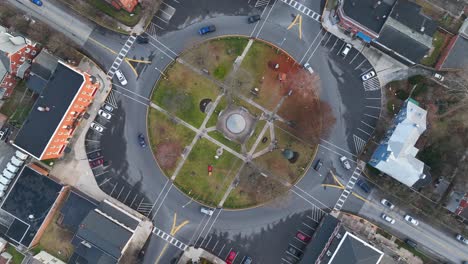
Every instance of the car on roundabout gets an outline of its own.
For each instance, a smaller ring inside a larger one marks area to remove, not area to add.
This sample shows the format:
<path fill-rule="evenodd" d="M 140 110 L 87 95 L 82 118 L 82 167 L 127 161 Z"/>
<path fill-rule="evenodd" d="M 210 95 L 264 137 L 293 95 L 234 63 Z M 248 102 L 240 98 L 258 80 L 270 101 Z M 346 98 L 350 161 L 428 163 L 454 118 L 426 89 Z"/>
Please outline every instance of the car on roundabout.
<path fill-rule="evenodd" d="M 141 147 L 144 148 L 146 147 L 146 141 L 144 136 L 141 132 L 138 136 L 138 141 Z"/>
<path fill-rule="evenodd" d="M 248 19 L 248 23 L 251 24 L 256 22 L 260 20 L 261 19 L 260 15 L 251 15 L 253 16 L 249 16 Z"/>
<path fill-rule="evenodd" d="M 414 218 L 411 216 L 407 214 L 408 215 L 405 215 L 404 219 L 408 222 L 414 225 L 414 226 L 418 226 L 419 225 L 419 221 Z"/>
<path fill-rule="evenodd" d="M 340 160 L 343 165 L 343 167 L 347 169 L 347 170 L 351 169 L 351 166 L 349 160 L 344 156 L 343 155 L 340 159 Z"/>
<path fill-rule="evenodd" d="M 204 35 L 209 33 L 217 31 L 216 30 L 216 29 L 215 25 L 209 25 L 204 27 L 203 27 L 199 29 L 198 33 L 201 35 Z"/>

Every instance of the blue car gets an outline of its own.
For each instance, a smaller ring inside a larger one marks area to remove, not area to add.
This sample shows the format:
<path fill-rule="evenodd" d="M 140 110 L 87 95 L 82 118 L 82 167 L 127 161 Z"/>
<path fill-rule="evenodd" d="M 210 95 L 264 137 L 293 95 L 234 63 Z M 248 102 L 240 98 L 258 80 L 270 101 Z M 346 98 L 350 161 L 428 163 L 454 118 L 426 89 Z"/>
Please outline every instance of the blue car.
<path fill-rule="evenodd" d="M 214 25 L 210 25 L 208 26 L 207 26 L 200 28 L 198 32 L 199 32 L 200 35 L 204 35 L 208 33 L 216 31 L 216 27 Z"/>
<path fill-rule="evenodd" d="M 42 6 L 43 4 L 44 3 L 40 0 L 30 0 L 30 1 L 38 6 Z"/>

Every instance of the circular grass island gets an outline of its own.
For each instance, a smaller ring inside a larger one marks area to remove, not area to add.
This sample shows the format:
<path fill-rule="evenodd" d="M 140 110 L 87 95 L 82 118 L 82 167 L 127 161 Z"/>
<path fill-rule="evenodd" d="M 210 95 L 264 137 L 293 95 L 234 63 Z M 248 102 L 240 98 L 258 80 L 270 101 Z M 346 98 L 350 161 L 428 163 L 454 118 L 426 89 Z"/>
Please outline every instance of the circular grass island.
<path fill-rule="evenodd" d="M 268 43 L 236 37 L 227 37 L 206 41 L 187 50 L 165 70 L 164 78 L 160 79 L 154 89 L 148 114 L 148 130 L 149 140 L 157 163 L 168 178 L 173 179 L 176 186 L 193 199 L 208 206 L 236 209 L 255 206 L 284 195 L 307 171 L 315 155 L 319 138 L 324 130 L 324 124 L 331 123 L 330 111 L 324 111 L 324 104 L 318 98 L 319 78 L 305 70 L 286 54 Z"/>

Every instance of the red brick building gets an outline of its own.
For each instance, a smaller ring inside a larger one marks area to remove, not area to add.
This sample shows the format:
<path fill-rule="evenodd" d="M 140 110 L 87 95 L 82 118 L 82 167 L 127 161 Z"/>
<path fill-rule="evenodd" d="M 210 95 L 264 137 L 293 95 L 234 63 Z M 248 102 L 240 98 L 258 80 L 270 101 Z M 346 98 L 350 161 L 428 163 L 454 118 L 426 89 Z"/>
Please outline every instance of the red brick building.
<path fill-rule="evenodd" d="M 137 0 L 110 0 L 111 5 L 115 7 L 117 9 L 123 9 L 130 13 L 132 13 L 138 4 L 140 2 Z"/>

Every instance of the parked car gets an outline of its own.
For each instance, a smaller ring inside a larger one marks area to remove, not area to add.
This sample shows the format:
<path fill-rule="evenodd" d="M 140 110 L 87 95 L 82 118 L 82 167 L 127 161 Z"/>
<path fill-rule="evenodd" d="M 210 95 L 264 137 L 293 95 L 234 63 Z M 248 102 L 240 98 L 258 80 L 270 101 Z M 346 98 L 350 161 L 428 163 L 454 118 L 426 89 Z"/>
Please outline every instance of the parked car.
<path fill-rule="evenodd" d="M 145 44 L 149 43 L 149 38 L 144 36 L 140 36 L 142 35 L 138 36 L 137 37 L 136 42 L 140 44 Z"/>
<path fill-rule="evenodd" d="M 319 159 L 318 159 L 314 167 L 314 170 L 319 171 L 323 164 L 321 160 Z"/>
<path fill-rule="evenodd" d="M 115 72 L 115 76 L 116 74 L 117 78 L 121 84 L 122 85 L 124 86 L 127 85 L 127 81 L 124 75 L 120 69 L 116 71 Z"/>
<path fill-rule="evenodd" d="M 403 218 L 407 221 L 416 226 L 420 225 L 419 224 L 419 221 L 415 219 L 411 216 L 407 214 L 407 215 Z"/>
<path fill-rule="evenodd" d="M 211 32 L 215 32 L 216 30 L 216 29 L 215 25 L 210 25 L 208 26 L 207 26 L 200 28 L 198 32 L 199 32 L 200 35 L 204 35 L 209 33 Z"/>
<path fill-rule="evenodd" d="M 100 158 L 102 158 L 102 154 L 100 150 L 95 151 L 90 153 L 88 153 L 88 160 L 90 161 Z"/>
<path fill-rule="evenodd" d="M 105 111 L 101 109 L 99 111 L 98 109 L 98 114 L 108 120 L 110 120 L 112 116 L 110 115 L 112 114 L 110 114 Z"/>
<path fill-rule="evenodd" d="M 141 147 L 145 148 L 146 146 L 146 141 L 144 136 L 141 132 L 138 136 L 138 140 Z"/>
<path fill-rule="evenodd" d="M 440 81 L 443 81 L 444 80 L 444 76 L 440 75 L 442 74 L 435 73 L 434 76 L 434 77 Z"/>
<path fill-rule="evenodd" d="M 103 107 L 102 108 L 107 111 L 107 112 L 112 113 L 114 109 L 115 108 L 108 104 L 103 104 Z"/>
<path fill-rule="evenodd" d="M 237 254 L 238 253 L 233 250 L 231 250 L 226 258 L 226 264 L 232 264 L 234 261 L 237 255 Z"/>
<path fill-rule="evenodd" d="M 314 74 L 314 71 L 309 63 L 305 63 L 303 67 L 307 70 L 308 70 L 310 74 Z"/>
<path fill-rule="evenodd" d="M 211 208 L 205 207 L 201 207 L 200 212 L 201 210 L 201 213 L 211 216 L 213 213 L 215 211 Z"/>
<path fill-rule="evenodd" d="M 248 22 L 249 24 L 254 23 L 260 20 L 261 19 L 260 15 L 253 15 L 248 17 Z"/>
<path fill-rule="evenodd" d="M 10 161 L 12 164 L 18 167 L 22 166 L 24 163 L 24 161 L 23 160 L 16 158 L 18 157 L 13 156 Z"/>
<path fill-rule="evenodd" d="M 42 6 L 43 4 L 44 3 L 40 0 L 30 0 L 30 1 L 38 6 Z"/>
<path fill-rule="evenodd" d="M 241 264 L 252 264 L 252 258 L 250 256 L 246 256 L 242 262 Z"/>
<path fill-rule="evenodd" d="M 92 122 L 90 126 L 91 128 L 100 133 L 102 133 L 104 129 L 104 127 L 103 127 L 99 124 L 95 122 Z"/>
<path fill-rule="evenodd" d="M 456 237 L 457 240 L 467 245 L 468 245 L 468 239 L 461 235 L 462 234 L 457 234 Z"/>
<path fill-rule="evenodd" d="M 415 248 L 417 247 L 417 242 L 414 241 L 410 239 L 406 239 L 405 242 L 405 243 L 409 245 L 410 247 Z"/>
<path fill-rule="evenodd" d="M 386 199 L 382 199 L 381 202 L 381 204 L 385 206 L 391 210 L 394 209 L 395 205 L 394 207 L 394 204 L 393 204 L 387 200 Z"/>
<path fill-rule="evenodd" d="M 289 244 L 287 251 L 288 252 L 299 259 L 302 257 L 303 253 L 301 251 L 294 247 L 290 245 Z"/>
<path fill-rule="evenodd" d="M 18 172 L 19 168 L 16 166 L 12 164 L 10 163 L 12 162 L 8 162 L 6 166 L 6 169 L 11 172 L 14 173 Z"/>
<path fill-rule="evenodd" d="M 362 81 L 365 81 L 371 79 L 371 78 L 376 76 L 375 70 L 374 72 L 373 70 L 371 71 L 366 74 L 361 76 Z"/>
<path fill-rule="evenodd" d="M 90 166 L 91 168 L 95 168 L 102 165 L 104 161 L 103 158 L 99 158 L 101 159 L 92 160 L 94 161 L 89 161 Z"/>
<path fill-rule="evenodd" d="M 310 236 L 306 235 L 303 233 L 299 231 L 296 234 L 296 238 L 297 238 L 303 242 L 308 243 L 310 240 L 311 239 Z"/>
<path fill-rule="evenodd" d="M 343 155 L 340 159 L 340 160 L 344 167 L 345 168 L 348 170 L 352 168 L 351 167 L 349 160 L 344 156 Z"/>
<path fill-rule="evenodd" d="M 389 216 L 384 213 L 382 213 L 381 216 L 382 220 L 383 219 L 387 222 L 391 224 L 394 224 L 395 223 L 395 219 L 393 219 L 393 218 Z"/>
<path fill-rule="evenodd" d="M 348 43 L 349 44 L 346 44 L 344 48 L 342 50 L 340 54 L 342 54 L 340 55 L 344 57 L 348 54 L 352 47 L 352 45 Z"/>
<path fill-rule="evenodd" d="M 9 127 L 7 127 L 1 130 L 0 131 L 0 140 L 3 140 L 6 135 L 8 135 Z"/>
<path fill-rule="evenodd" d="M 361 188 L 364 192 L 369 193 L 371 189 L 370 187 L 365 180 L 361 179 L 359 179 L 356 184 Z"/>

